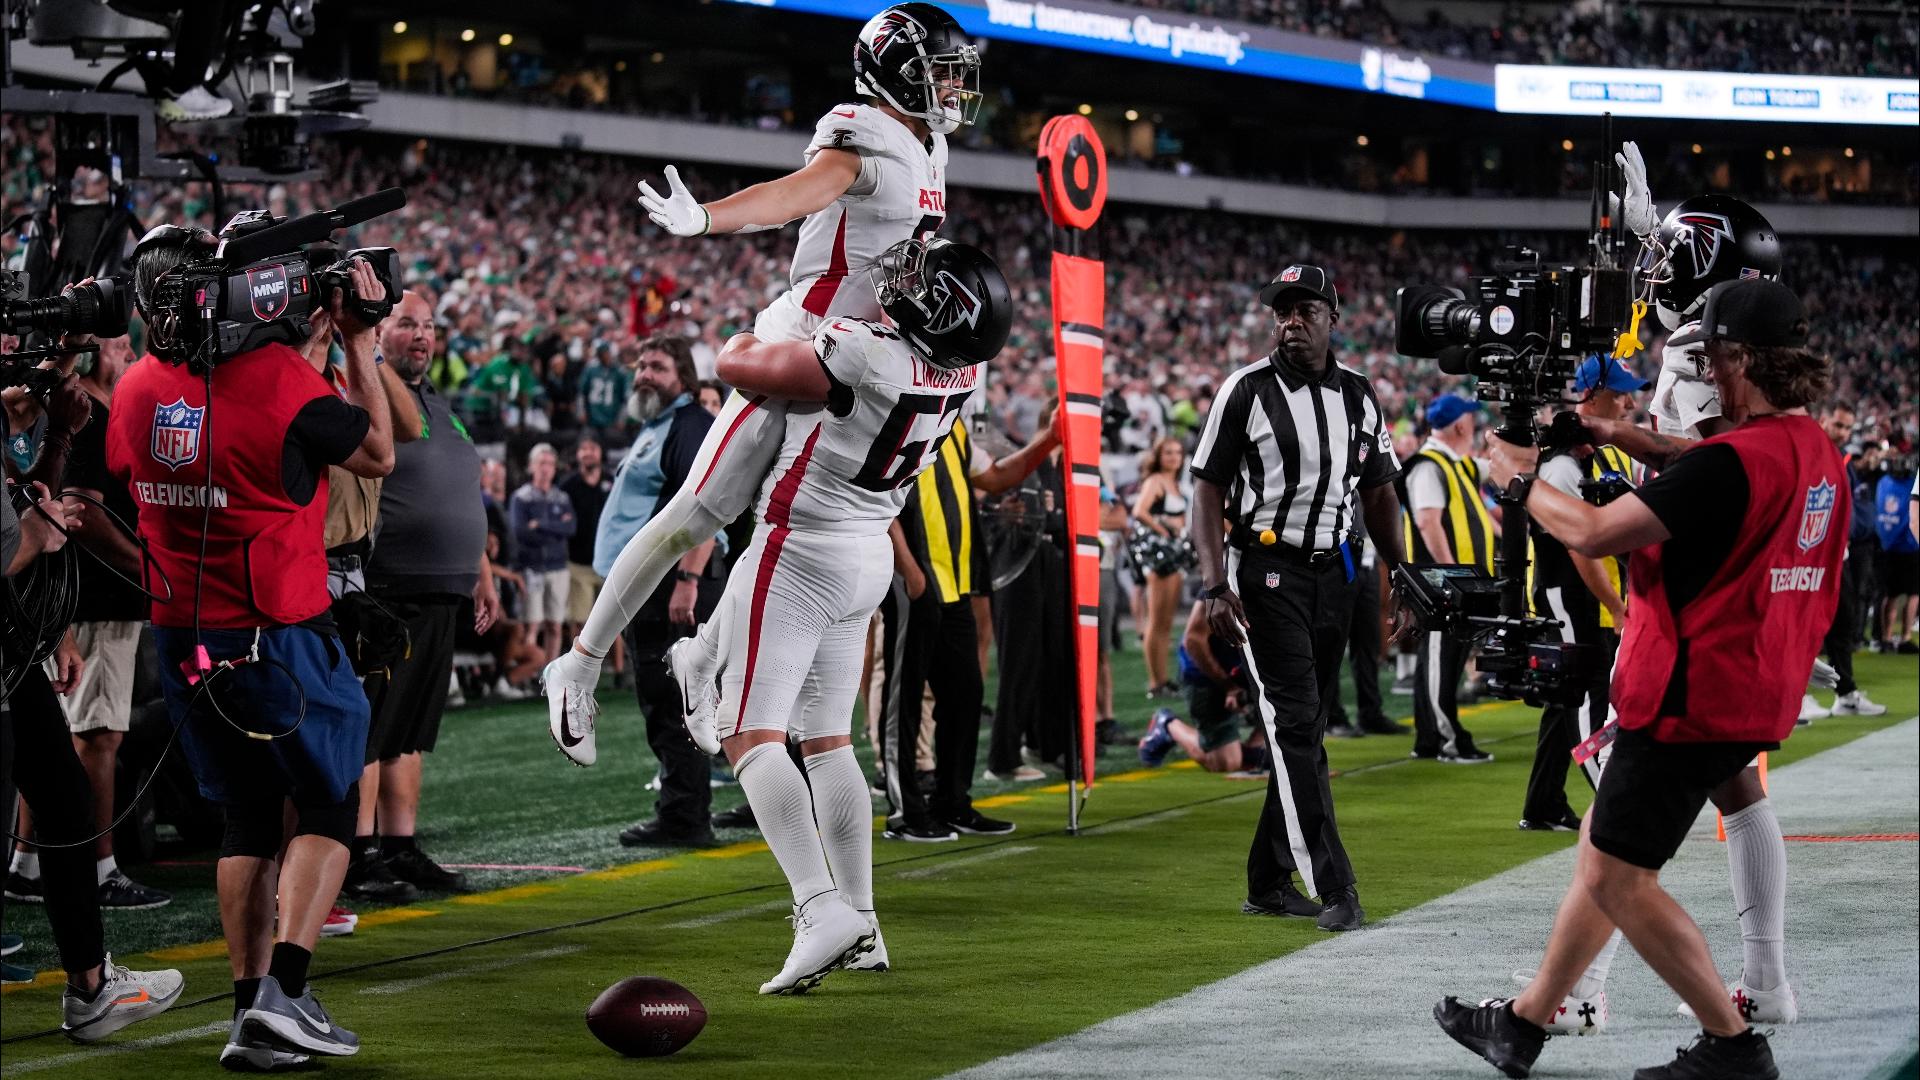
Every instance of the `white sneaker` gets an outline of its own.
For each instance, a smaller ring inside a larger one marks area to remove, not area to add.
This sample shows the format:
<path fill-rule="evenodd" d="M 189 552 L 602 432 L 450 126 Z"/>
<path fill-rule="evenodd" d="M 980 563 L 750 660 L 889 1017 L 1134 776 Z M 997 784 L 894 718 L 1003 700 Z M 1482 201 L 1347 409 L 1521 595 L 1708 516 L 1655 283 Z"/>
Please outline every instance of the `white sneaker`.
<path fill-rule="evenodd" d="M 874 946 L 875 932 L 866 917 L 851 907 L 838 892 L 828 892 L 815 897 L 796 909 L 790 920 L 795 930 L 794 944 L 780 973 L 758 989 L 761 995 L 800 995 L 816 987 L 830 973 L 858 959 Z"/>
<path fill-rule="evenodd" d="M 588 674 L 586 659 L 570 648 L 543 669 L 542 682 L 549 708 L 549 730 L 555 745 L 575 764 L 584 767 L 593 765 L 597 759 L 595 732 L 597 708 L 594 692 L 598 679 L 597 671 Z"/>
<path fill-rule="evenodd" d="M 245 1032 L 242 1017 L 236 1015 L 230 1029 L 228 1042 L 223 1048 L 218 1059 L 222 1066 L 233 1071 L 251 1071 L 266 1072 L 303 1064 L 311 1060 L 308 1054 L 286 1052 L 256 1033 Z"/>
<path fill-rule="evenodd" d="M 233 107 L 231 100 L 210 91 L 205 86 L 195 86 L 172 98 L 165 98 L 159 101 L 156 111 L 164 119 L 172 121 L 216 119 L 228 115 Z"/>
<path fill-rule="evenodd" d="M 1886 707 L 1867 698 L 1863 691 L 1857 689 L 1851 693 L 1838 696 L 1830 712 L 1833 715 L 1879 716 L 1886 713 Z"/>
<path fill-rule="evenodd" d="M 1597 1034 L 1606 1028 L 1611 1017 L 1606 991 L 1602 989 L 1589 998 L 1568 995 L 1544 1029 L 1551 1035 L 1588 1035 Z M 1527 987 L 1535 977 L 1536 971 L 1522 969 L 1513 972 L 1512 979 L 1518 986 Z"/>
<path fill-rule="evenodd" d="M 1750 1024 L 1764 1023 L 1789 1024 L 1796 1022 L 1798 1017 L 1797 1000 L 1789 984 L 1784 981 L 1774 990 L 1757 990 L 1747 987 L 1742 979 L 1728 986 L 1728 994 L 1737 1011 Z M 1676 1011 L 1690 1018 L 1695 1015 L 1690 1006 L 1682 1002 Z"/>
<path fill-rule="evenodd" d="M 506 702 L 516 702 L 526 700 L 534 696 L 531 692 L 514 685 L 507 680 L 504 676 L 498 677 L 491 689 L 492 696 Z"/>
<path fill-rule="evenodd" d="M 721 750 L 717 726 L 718 699 L 712 673 L 704 669 L 704 655 L 696 636 L 679 639 L 665 653 L 666 665 L 681 691 L 685 725 L 693 742 L 704 754 L 713 755 Z"/>
<path fill-rule="evenodd" d="M 450 671 L 449 678 L 449 687 L 445 707 L 450 708 L 464 707 L 467 703 L 459 678 L 458 671 Z"/>
<path fill-rule="evenodd" d="M 1831 715 L 1831 711 L 1820 705 L 1816 699 L 1810 694 L 1804 694 L 1797 722 L 1801 724 L 1808 724 L 1815 720 L 1827 718 Z"/>
<path fill-rule="evenodd" d="M 73 1040 L 83 1042 L 96 1041 L 129 1025 L 166 1011 L 183 991 L 184 981 L 178 970 L 135 971 L 116 965 L 109 954 L 103 961 L 103 982 L 93 1002 L 82 1001 L 69 986 L 63 997 L 63 1031 Z"/>
<path fill-rule="evenodd" d="M 992 782 L 1033 782 L 1046 779 L 1048 774 L 1034 766 L 1023 763 L 1008 775 L 997 774 L 991 770 L 984 770 L 983 779 Z"/>
<path fill-rule="evenodd" d="M 872 912 L 863 912 L 873 933 L 873 942 L 870 950 L 847 965 L 848 970 L 885 972 L 890 968 L 885 942 L 878 923 L 876 914 Z"/>

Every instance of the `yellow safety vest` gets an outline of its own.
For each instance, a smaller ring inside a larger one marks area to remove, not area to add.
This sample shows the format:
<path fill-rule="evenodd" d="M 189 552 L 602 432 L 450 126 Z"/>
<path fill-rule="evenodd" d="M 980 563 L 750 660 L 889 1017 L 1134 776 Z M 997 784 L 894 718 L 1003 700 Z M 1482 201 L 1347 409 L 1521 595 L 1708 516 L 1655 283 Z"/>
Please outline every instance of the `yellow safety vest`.
<path fill-rule="evenodd" d="M 1439 467 L 1447 487 L 1447 499 L 1442 518 L 1444 530 L 1453 549 L 1454 563 L 1476 565 L 1491 575 L 1493 569 L 1495 535 L 1491 519 L 1481 496 L 1481 479 L 1477 465 L 1471 457 L 1455 459 L 1432 448 L 1425 448 L 1414 455 L 1434 462 Z M 1425 561 L 1432 558 L 1413 523 L 1413 513 L 1410 508 L 1404 519 L 1404 549 L 1418 559 Z"/>
<path fill-rule="evenodd" d="M 933 582 L 942 603 L 955 602 L 973 593 L 974 539 L 972 529 L 969 438 L 964 423 L 954 423 L 949 436 L 942 440 L 935 462 L 916 479 L 916 491 Z"/>

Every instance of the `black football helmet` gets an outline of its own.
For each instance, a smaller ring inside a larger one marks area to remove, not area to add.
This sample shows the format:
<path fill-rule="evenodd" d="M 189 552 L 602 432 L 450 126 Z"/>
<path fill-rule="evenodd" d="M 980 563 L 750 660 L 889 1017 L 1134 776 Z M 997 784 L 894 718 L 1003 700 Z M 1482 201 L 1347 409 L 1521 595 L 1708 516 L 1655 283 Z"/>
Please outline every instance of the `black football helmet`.
<path fill-rule="evenodd" d="M 1653 299 L 1663 324 L 1670 330 L 1694 319 L 1708 289 L 1721 282 L 1743 278 L 1779 279 L 1781 264 L 1779 238 L 1766 218 L 1746 202 L 1730 196 L 1713 194 L 1690 197 L 1677 205 L 1665 216 L 1658 230 L 1657 244 L 1643 251 L 1641 273 L 1656 273 Z M 1664 271 L 1653 264 L 1653 253 L 1663 247 L 1669 255 Z"/>
<path fill-rule="evenodd" d="M 966 39 L 958 23 L 943 10 L 928 3 L 909 2 L 888 7 L 869 20 L 857 35 L 853 59 L 856 93 L 875 97 L 902 113 L 919 118 L 934 131 L 946 134 L 975 121 L 980 105 L 978 49 Z"/>
<path fill-rule="evenodd" d="M 1013 311 L 1009 286 L 993 260 L 979 249 L 938 239 L 908 239 L 882 252 L 874 272 L 875 290 L 881 306 L 912 349 L 929 363 L 948 370 L 989 361 L 999 353 L 1010 335 Z"/>

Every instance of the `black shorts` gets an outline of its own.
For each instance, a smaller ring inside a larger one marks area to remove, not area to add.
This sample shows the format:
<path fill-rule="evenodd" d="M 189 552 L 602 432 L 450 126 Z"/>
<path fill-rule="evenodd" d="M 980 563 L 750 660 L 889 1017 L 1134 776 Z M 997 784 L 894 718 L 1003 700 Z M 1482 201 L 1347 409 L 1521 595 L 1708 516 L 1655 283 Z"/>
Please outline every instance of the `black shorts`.
<path fill-rule="evenodd" d="M 373 714 L 366 747 L 366 763 L 397 758 L 408 753 L 433 751 L 447 699 L 454 652 L 455 629 L 466 606 L 460 598 L 450 597 L 415 597 L 404 601 L 382 597 L 382 602 L 406 620 L 410 641 L 410 654 L 389 666 L 386 672 L 371 672 L 364 683 Z"/>
<path fill-rule="evenodd" d="M 1634 865 L 1658 871 L 1677 852 L 1713 789 L 1740 773 L 1759 752 L 1778 748 L 1778 742 L 1660 742 L 1644 729 L 1622 730 L 1614 743 L 1590 811 L 1590 839 L 1597 849 Z"/>
<path fill-rule="evenodd" d="M 1910 596 L 1920 592 L 1920 552 L 1891 552 L 1881 551 L 1878 557 L 1878 569 L 1882 593 L 1888 597 Z"/>

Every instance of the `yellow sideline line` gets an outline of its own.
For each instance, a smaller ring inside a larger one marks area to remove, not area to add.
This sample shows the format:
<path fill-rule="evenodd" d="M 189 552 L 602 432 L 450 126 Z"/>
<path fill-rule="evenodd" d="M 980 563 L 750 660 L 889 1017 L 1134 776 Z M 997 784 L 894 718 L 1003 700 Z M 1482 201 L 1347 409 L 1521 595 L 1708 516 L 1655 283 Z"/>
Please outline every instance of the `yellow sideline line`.
<path fill-rule="evenodd" d="M 360 915 L 356 926 L 374 927 L 434 916 L 442 913 L 438 910 L 415 907 L 398 907 L 367 913 Z"/>
<path fill-rule="evenodd" d="M 770 850 L 765 841 L 747 841 L 715 849 L 694 852 L 697 857 L 712 859 L 732 859 Z"/>
<path fill-rule="evenodd" d="M 1028 802 L 1032 799 L 1032 795 L 1011 793 L 974 800 L 973 805 L 978 808 L 994 808 Z"/>
<path fill-rule="evenodd" d="M 578 875 L 572 880 L 616 881 L 666 870 L 677 865 L 677 860 L 668 858 L 641 861 Z"/>
<path fill-rule="evenodd" d="M 486 906 L 510 902 L 522 899 L 559 892 L 559 885 L 536 882 L 483 893 L 453 897 L 450 902 L 470 906 Z"/>

